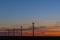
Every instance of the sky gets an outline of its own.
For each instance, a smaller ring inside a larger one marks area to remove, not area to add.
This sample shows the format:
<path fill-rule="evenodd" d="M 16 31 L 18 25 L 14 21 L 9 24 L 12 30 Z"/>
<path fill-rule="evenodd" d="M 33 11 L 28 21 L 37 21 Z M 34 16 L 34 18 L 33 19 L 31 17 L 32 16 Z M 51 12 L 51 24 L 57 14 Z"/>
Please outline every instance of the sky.
<path fill-rule="evenodd" d="M 60 0 L 0 0 L 0 24 L 9 24 L 10 23 L 10 24 L 29 24 L 29 23 L 31 24 L 33 20 L 33 21 L 36 22 L 36 24 L 41 23 L 44 24 L 44 22 L 47 22 L 48 23 L 48 22 L 52 22 L 53 23 L 53 22 L 60 21 Z M 42 22 L 43 22 L 43 23 Z"/>

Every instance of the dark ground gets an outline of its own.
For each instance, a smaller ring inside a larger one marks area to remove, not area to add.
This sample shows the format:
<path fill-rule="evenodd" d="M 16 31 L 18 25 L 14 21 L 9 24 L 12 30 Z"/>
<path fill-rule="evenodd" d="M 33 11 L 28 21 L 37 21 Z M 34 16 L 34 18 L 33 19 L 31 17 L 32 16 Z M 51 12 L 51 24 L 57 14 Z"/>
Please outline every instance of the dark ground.
<path fill-rule="evenodd" d="M 39 36 L 32 37 L 34 36 L 21 36 L 23 37 L 19 36 L 8 36 L 10 37 L 7 36 L 3 37 L 5 36 L 1 37 L 0 38 L 2 40 L 60 40 L 60 35 L 59 37 L 53 36 L 55 37 L 49 36 L 40 36 L 38 37 Z"/>

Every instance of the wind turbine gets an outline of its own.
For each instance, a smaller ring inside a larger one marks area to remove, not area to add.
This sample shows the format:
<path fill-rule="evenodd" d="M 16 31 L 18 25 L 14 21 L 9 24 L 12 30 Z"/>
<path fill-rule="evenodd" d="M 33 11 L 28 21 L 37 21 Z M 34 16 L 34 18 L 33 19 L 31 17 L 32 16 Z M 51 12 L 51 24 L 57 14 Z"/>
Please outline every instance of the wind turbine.
<path fill-rule="evenodd" d="M 35 24 L 33 20 L 34 20 L 34 18 L 33 16 L 32 24 L 33 36 L 34 38 L 34 24 Z"/>

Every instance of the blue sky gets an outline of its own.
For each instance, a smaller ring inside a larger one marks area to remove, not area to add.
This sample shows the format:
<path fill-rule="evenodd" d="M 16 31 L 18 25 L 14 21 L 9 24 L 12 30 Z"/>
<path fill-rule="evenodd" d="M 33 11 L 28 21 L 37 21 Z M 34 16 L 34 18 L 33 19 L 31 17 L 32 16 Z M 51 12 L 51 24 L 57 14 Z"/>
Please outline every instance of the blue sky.
<path fill-rule="evenodd" d="M 21 23 L 28 22 L 32 22 L 33 18 L 36 20 L 39 20 L 40 22 L 41 19 L 44 20 L 51 21 L 47 19 L 56 19 L 57 17 L 57 20 L 60 20 L 59 17 L 60 19 L 60 0 L 0 0 L 0 23 Z"/>

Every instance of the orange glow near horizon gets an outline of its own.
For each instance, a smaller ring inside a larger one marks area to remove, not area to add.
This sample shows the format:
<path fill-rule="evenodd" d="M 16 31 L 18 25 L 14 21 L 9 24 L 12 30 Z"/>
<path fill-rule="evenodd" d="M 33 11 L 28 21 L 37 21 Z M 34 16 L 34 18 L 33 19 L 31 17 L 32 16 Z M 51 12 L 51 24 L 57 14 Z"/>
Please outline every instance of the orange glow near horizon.
<path fill-rule="evenodd" d="M 39 30 L 36 30 L 34 31 L 34 36 L 60 36 L 60 31 L 45 31 L 45 32 L 43 32 Z M 8 31 L 0 31 L 0 36 L 21 36 L 21 31 L 17 31 L 14 33 L 12 32 L 11 33 L 8 33 Z M 33 31 L 32 30 L 24 30 L 24 31 L 22 31 L 22 36 L 33 36 Z M 7 32 L 7 33 L 4 34 L 4 33 L 1 34 L 1 32 Z M 10 34 L 8 35 L 8 34 Z M 15 35 L 14 35 L 15 34 Z"/>

